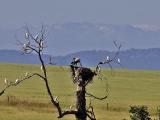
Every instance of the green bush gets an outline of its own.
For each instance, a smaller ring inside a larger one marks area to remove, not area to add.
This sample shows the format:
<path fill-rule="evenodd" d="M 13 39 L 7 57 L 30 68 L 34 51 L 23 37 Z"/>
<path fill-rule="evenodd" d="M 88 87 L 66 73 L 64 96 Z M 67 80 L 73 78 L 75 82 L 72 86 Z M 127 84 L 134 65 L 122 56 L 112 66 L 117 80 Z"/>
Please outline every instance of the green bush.
<path fill-rule="evenodd" d="M 131 120 L 151 120 L 148 110 L 147 106 L 130 106 L 130 110 L 129 111 Z"/>

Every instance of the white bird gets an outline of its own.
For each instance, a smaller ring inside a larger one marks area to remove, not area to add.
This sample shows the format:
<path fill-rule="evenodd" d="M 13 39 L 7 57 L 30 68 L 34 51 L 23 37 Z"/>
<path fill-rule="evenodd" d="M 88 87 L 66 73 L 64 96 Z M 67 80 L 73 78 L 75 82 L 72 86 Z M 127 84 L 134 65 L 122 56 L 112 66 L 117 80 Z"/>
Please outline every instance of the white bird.
<path fill-rule="evenodd" d="M 16 85 L 19 81 L 19 79 L 16 79 L 15 81 Z"/>
<path fill-rule="evenodd" d="M 25 49 L 27 45 L 25 44 L 23 44 L 23 46 Z"/>
<path fill-rule="evenodd" d="M 28 73 L 26 71 L 25 76 L 28 76 Z"/>
<path fill-rule="evenodd" d="M 43 41 L 41 41 L 40 46 L 43 47 Z"/>
<path fill-rule="evenodd" d="M 43 66 L 41 64 L 41 71 L 43 71 Z"/>
<path fill-rule="evenodd" d="M 36 41 L 38 39 L 39 35 L 37 34 L 34 38 Z"/>
<path fill-rule="evenodd" d="M 5 79 L 5 84 L 9 83 L 8 82 L 6 78 Z"/>
<path fill-rule="evenodd" d="M 29 34 L 27 33 L 25 33 L 25 38 L 28 39 L 29 38 Z"/>
<path fill-rule="evenodd" d="M 117 59 L 118 63 L 120 63 L 120 58 Z"/>
<path fill-rule="evenodd" d="M 107 56 L 106 59 L 106 61 L 109 61 L 109 56 Z"/>
<path fill-rule="evenodd" d="M 80 58 L 74 58 L 75 63 L 76 62 L 80 62 Z"/>
<path fill-rule="evenodd" d="M 58 99 L 57 95 L 54 99 L 54 101 L 57 101 L 57 97 Z"/>
<path fill-rule="evenodd" d="M 70 109 L 72 109 L 72 106 L 70 106 Z"/>

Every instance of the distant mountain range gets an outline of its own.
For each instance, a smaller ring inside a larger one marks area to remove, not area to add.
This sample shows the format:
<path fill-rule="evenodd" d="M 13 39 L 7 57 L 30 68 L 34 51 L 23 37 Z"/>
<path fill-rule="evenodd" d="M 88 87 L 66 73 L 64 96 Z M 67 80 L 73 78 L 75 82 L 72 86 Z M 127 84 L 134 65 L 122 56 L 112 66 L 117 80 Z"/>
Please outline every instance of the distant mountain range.
<path fill-rule="evenodd" d="M 48 46 L 46 50 L 47 53 L 55 56 L 60 55 L 65 55 L 69 53 L 88 50 L 110 50 L 110 51 L 114 50 L 114 48 L 113 41 L 117 40 L 117 42 L 122 44 L 122 49 L 125 50 L 133 48 L 138 49 L 159 48 L 160 48 L 160 28 L 154 27 L 156 26 L 138 25 L 115 25 L 107 24 L 85 23 L 79 23 L 67 22 L 69 23 L 58 24 L 54 24 L 50 26 L 46 26 L 46 32 L 47 30 L 46 37 L 47 39 L 45 44 Z M 0 29 L 0 43 L 1 41 L 0 48 L 3 49 L 18 49 L 17 46 L 16 41 L 17 39 L 21 41 L 24 40 L 24 36 L 25 30 L 23 26 L 22 28 L 9 30 Z M 30 29 L 34 36 L 35 35 L 36 35 L 40 28 L 35 28 L 31 26 L 29 26 Z"/>
<path fill-rule="evenodd" d="M 160 70 L 160 48 L 152 48 L 150 49 L 132 49 L 121 51 L 118 57 L 120 58 L 122 66 L 127 69 L 141 69 L 156 70 Z M 98 62 L 102 60 L 107 56 L 108 56 L 111 58 L 115 53 L 116 52 L 104 51 L 100 51 L 93 50 L 89 51 L 83 51 L 70 54 L 69 54 L 65 56 L 52 56 L 53 60 L 54 63 L 56 63 L 56 65 L 63 65 L 68 66 L 70 63 L 73 57 L 80 57 L 83 65 L 88 67 L 91 66 L 95 66 Z M 24 55 L 19 51 L 13 50 L 0 50 L 0 62 L 10 63 L 14 63 L 33 64 L 39 64 L 39 60 L 37 59 L 37 55 L 34 54 Z M 51 56 L 49 55 L 43 55 L 44 60 L 47 65 L 50 62 L 49 59 Z M 120 67 L 121 66 L 115 65 L 112 66 L 116 67 Z"/>
<path fill-rule="evenodd" d="M 132 25 L 116 25 L 106 24 L 84 23 L 76 23 L 70 22 L 68 23 L 58 24 L 54 24 L 50 26 L 46 26 L 46 41 L 44 44 L 48 45 L 44 52 L 49 55 L 44 55 L 45 62 L 49 63 L 49 57 L 53 55 L 54 61 L 58 65 L 69 65 L 73 57 L 80 57 L 84 66 L 94 66 L 101 60 L 108 56 L 112 57 L 115 52 L 109 52 L 114 50 L 113 40 L 118 42 L 122 44 L 122 50 L 119 56 L 121 60 L 121 64 L 126 68 L 133 69 L 149 69 L 160 70 L 160 63 L 159 65 L 160 57 L 160 28 L 154 26 Z M 35 54 L 25 55 L 20 55 L 22 54 L 19 50 L 17 43 L 17 40 L 24 41 L 24 37 L 25 29 L 23 26 L 22 28 L 9 30 L 7 29 L 5 30 L 0 28 L 0 62 L 14 63 L 18 63 L 35 64 L 39 63 L 37 58 Z M 32 26 L 28 26 L 30 30 L 33 35 L 37 35 L 39 29 Z M 11 50 L 5 50 L 9 48 Z M 116 67 L 120 66 L 114 65 Z M 74 54 L 67 54 L 72 53 Z"/>

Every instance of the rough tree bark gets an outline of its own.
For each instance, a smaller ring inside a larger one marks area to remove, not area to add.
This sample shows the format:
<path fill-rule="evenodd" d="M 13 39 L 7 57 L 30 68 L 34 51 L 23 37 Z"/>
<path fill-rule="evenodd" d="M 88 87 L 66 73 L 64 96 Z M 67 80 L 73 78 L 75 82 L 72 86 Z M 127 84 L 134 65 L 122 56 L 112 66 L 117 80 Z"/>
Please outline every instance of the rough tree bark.
<path fill-rule="evenodd" d="M 80 59 L 78 58 L 73 58 L 73 61 L 72 61 L 70 66 L 71 68 L 73 78 L 73 82 L 77 84 L 76 99 L 76 105 L 77 113 L 75 114 L 76 118 L 76 120 L 86 120 L 88 116 L 91 120 L 96 120 L 95 116 L 93 116 L 94 114 L 94 112 L 92 111 L 88 111 L 86 107 L 86 88 L 87 84 L 91 82 L 93 78 L 96 74 L 95 72 L 88 68 L 82 67 L 80 61 Z M 89 115 L 90 113 L 92 115 Z M 89 114 L 87 113 L 89 112 Z"/>
<path fill-rule="evenodd" d="M 85 83 L 83 79 L 82 81 L 79 81 L 81 82 L 77 85 L 76 98 L 77 96 L 76 100 L 77 98 L 76 103 L 77 112 L 76 116 L 76 120 L 86 120 L 87 116 L 86 107 L 86 100 L 85 96 L 86 92 Z"/>

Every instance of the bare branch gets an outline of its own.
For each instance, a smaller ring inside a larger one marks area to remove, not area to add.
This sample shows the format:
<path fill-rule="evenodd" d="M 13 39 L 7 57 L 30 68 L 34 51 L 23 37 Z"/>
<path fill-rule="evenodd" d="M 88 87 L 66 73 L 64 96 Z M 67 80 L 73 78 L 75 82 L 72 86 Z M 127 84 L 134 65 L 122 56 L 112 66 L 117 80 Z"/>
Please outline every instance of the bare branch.
<path fill-rule="evenodd" d="M 90 119 L 91 120 L 96 120 L 96 118 L 94 118 L 87 113 L 87 115 Z"/>
<path fill-rule="evenodd" d="M 66 115 L 71 114 L 75 114 L 73 115 L 77 114 L 77 111 L 75 110 L 65 110 L 67 111 L 63 111 L 60 115 L 60 116 L 57 117 L 60 118 L 61 118 Z"/>
<path fill-rule="evenodd" d="M 30 75 L 26 74 L 24 78 L 20 79 L 18 79 L 14 82 L 9 82 L 5 88 L 0 92 L 0 96 L 4 94 L 7 89 L 13 86 L 17 86 L 22 82 L 34 76 L 38 76 L 44 80 L 46 83 L 46 78 L 41 75 L 37 73 L 34 73 Z M 52 95 L 49 97 L 51 97 L 51 101 L 53 105 L 57 108 L 59 114 L 58 118 L 62 118 L 64 116 L 68 114 L 75 114 L 78 112 L 76 110 L 72 110 L 62 111 L 58 101 L 56 96 L 55 98 L 54 96 L 54 99 Z M 48 88 L 47 90 L 49 90 Z"/>
<path fill-rule="evenodd" d="M 89 105 L 87 112 L 87 116 L 92 120 L 96 120 L 96 118 L 94 112 L 93 106 L 90 104 L 92 104 L 91 101 L 91 99 Z M 90 115 L 89 116 L 89 114 L 90 114 Z"/>
<path fill-rule="evenodd" d="M 4 95 L 4 91 L 3 89 L 0 93 L 0 97 L 3 93 Z"/>
<path fill-rule="evenodd" d="M 107 95 L 103 97 L 98 97 L 89 93 L 86 92 L 86 96 L 87 94 L 88 96 L 98 100 L 102 100 L 107 99 L 108 96 Z"/>
<path fill-rule="evenodd" d="M 118 45 L 115 40 L 114 42 L 114 46 L 116 47 L 117 51 L 114 56 L 114 57 L 110 59 L 107 55 L 107 57 L 104 61 L 100 61 L 96 66 L 96 70 L 95 71 L 98 75 L 100 73 L 101 67 L 100 66 L 104 64 L 108 64 L 111 69 L 112 69 L 112 67 L 111 63 L 116 63 L 120 65 L 122 64 L 120 64 L 120 60 L 118 57 L 118 60 L 117 57 L 119 55 L 121 47 L 122 47 L 120 43 L 120 45 Z M 117 61 L 115 60 L 117 59 Z"/>
<path fill-rule="evenodd" d="M 35 38 L 31 32 L 30 31 L 27 25 L 25 27 L 26 32 L 25 34 L 27 37 L 26 38 L 29 42 L 30 38 L 36 42 L 37 43 L 39 43 L 37 39 L 35 39 Z"/>
<path fill-rule="evenodd" d="M 25 76 L 24 78 L 20 79 L 16 79 L 16 81 L 14 82 L 6 82 L 6 78 L 5 80 L 6 86 L 0 93 L 0 96 L 4 94 L 7 89 L 13 86 L 17 86 L 18 85 L 22 82 L 34 76 L 38 76 L 43 79 L 44 79 L 44 77 L 37 73 L 33 73 L 33 74 Z"/>

